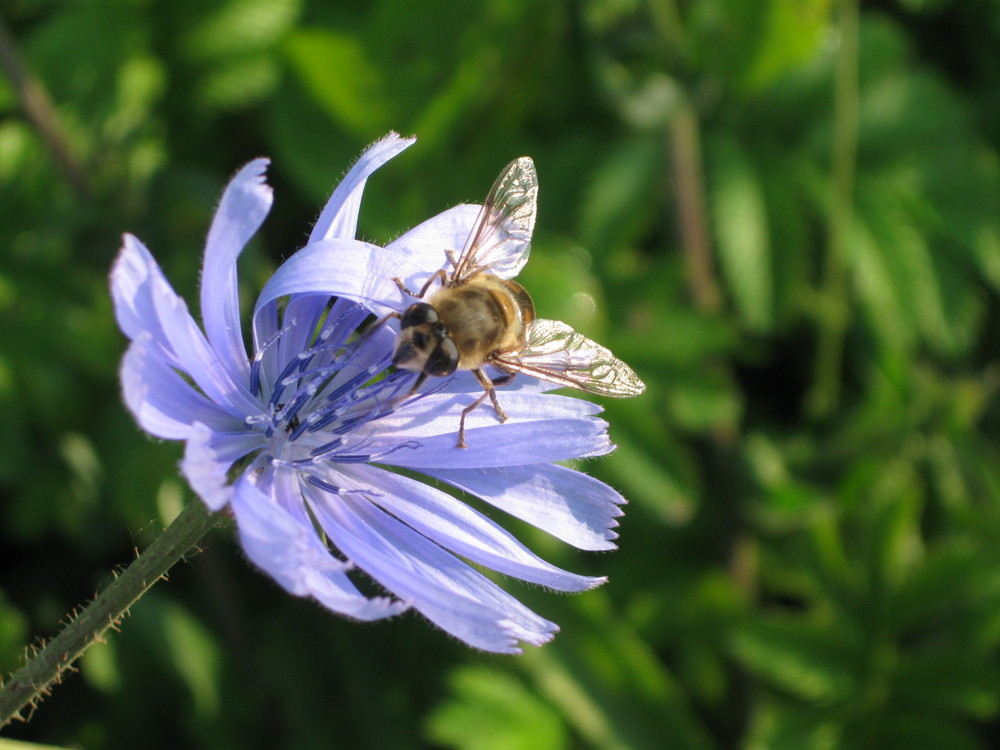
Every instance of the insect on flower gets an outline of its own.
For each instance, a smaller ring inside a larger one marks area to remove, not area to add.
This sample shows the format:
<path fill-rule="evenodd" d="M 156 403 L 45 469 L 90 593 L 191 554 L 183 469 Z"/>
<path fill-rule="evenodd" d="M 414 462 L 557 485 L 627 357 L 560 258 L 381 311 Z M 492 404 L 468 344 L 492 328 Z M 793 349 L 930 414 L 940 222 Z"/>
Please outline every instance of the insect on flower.
<path fill-rule="evenodd" d="M 583 550 L 612 550 L 624 498 L 610 486 L 557 462 L 607 454 L 614 448 L 595 404 L 530 388 L 505 393 L 508 424 L 474 413 L 467 419 L 477 438 L 466 452 L 454 450 L 454 409 L 482 395 L 473 378 L 459 378 L 407 399 L 413 375 L 389 365 L 397 334 L 384 325 L 357 336 L 370 315 L 384 316 L 409 304 L 392 276 L 418 287 L 441 259 L 441 247 L 461 247 L 471 233 L 492 232 L 492 243 L 518 233 L 525 243 L 524 221 L 478 221 L 480 206 L 457 205 L 417 225 L 383 247 L 355 239 L 361 196 L 372 173 L 415 141 L 391 133 L 367 149 L 335 189 L 304 246 L 290 256 L 260 290 L 246 337 L 242 332 L 237 260 L 269 211 L 273 194 L 265 179 L 268 160 L 258 158 L 241 169 L 226 188 L 208 232 L 201 274 L 201 324 L 170 284 L 150 251 L 134 236 L 126 235 L 110 277 L 116 317 L 130 344 L 120 367 L 124 400 L 142 428 L 158 438 L 185 442 L 181 471 L 208 509 L 231 511 L 246 557 L 293 595 L 313 598 L 329 609 L 360 621 L 380 620 L 411 609 L 470 646 L 498 653 L 518 653 L 522 644 L 542 645 L 559 630 L 485 575 L 483 569 L 559 591 L 585 592 L 606 579 L 574 574 L 542 560 L 493 519 L 465 502 L 473 497 Z M 490 256 L 491 272 L 500 279 L 517 272 Z M 512 216 L 519 210 L 512 200 L 499 201 Z"/>
<path fill-rule="evenodd" d="M 411 292 L 398 277 L 394 281 L 403 292 L 423 300 L 436 281 L 441 285 L 427 300 L 414 303 L 403 312 L 389 315 L 400 319 L 400 330 L 393 356 L 394 366 L 420 373 L 410 393 L 415 392 L 429 376 L 447 376 L 458 370 L 471 370 L 485 390 L 481 397 L 461 412 L 457 447 L 465 448 L 465 417 L 489 397 L 500 422 L 508 420 L 496 396 L 496 387 L 510 383 L 518 372 L 551 382 L 602 396 L 629 397 L 640 395 L 646 387 L 631 368 L 608 350 L 560 321 L 536 319 L 533 301 L 525 288 L 512 279 L 527 263 L 536 213 L 538 185 L 533 160 L 521 156 L 506 167 L 490 190 L 459 257 L 447 251 L 451 272 L 443 268 L 435 272 L 417 293 Z M 502 374 L 492 379 L 483 367 L 491 366 Z"/>

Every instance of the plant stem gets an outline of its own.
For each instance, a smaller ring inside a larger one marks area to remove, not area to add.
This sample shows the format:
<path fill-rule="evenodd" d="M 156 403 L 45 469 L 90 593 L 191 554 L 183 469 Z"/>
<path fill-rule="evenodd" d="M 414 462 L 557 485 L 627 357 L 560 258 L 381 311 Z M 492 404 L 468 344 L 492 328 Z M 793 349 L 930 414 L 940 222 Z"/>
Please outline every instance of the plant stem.
<path fill-rule="evenodd" d="M 701 126 L 696 109 L 689 102 L 675 114 L 670 135 L 670 155 L 677 198 L 681 243 L 688 270 L 691 293 L 696 308 L 705 318 L 715 318 L 722 312 L 723 300 L 714 263 L 702 157 Z M 748 529 L 746 501 L 747 493 L 742 475 L 738 469 L 743 463 L 739 422 L 735 420 L 717 423 L 712 429 L 707 454 L 706 496 L 713 500 L 706 512 L 716 514 L 714 522 L 719 530 L 718 545 L 734 587 L 749 605 L 757 596 L 758 563 L 757 541 Z M 727 697 L 727 726 L 723 729 L 729 744 L 737 744 L 737 738 L 745 735 L 750 719 L 749 679 L 744 670 L 736 664 L 729 664 L 730 693 Z M 727 362 L 707 360 L 705 365 L 716 369 L 727 382 L 736 382 L 731 367 Z"/>
<path fill-rule="evenodd" d="M 668 149 L 673 167 L 673 177 L 676 187 L 681 243 L 687 266 L 692 294 L 698 311 L 710 316 L 718 313 L 721 306 L 721 297 L 716 280 L 710 244 L 701 155 L 700 127 L 696 113 L 691 105 L 683 105 L 676 114 L 670 130 Z"/>
<path fill-rule="evenodd" d="M 217 522 L 218 516 L 210 513 L 200 500 L 192 500 L 167 529 L 68 624 L 58 635 L 29 657 L 26 662 L 0 689 L 0 727 L 21 716 L 20 711 L 27 706 L 34 708 L 88 647 L 100 640 L 107 628 L 116 627 L 133 603 L 177 562 L 184 557 Z"/>
<path fill-rule="evenodd" d="M 62 128 L 54 106 L 44 86 L 25 66 L 12 34 L 0 14 L 0 69 L 11 82 L 27 118 L 39 133 L 51 153 L 56 164 L 80 198 L 87 198 L 90 192 L 85 169 L 74 153 Z"/>
<path fill-rule="evenodd" d="M 847 250 L 853 217 L 859 100 L 858 61 L 858 0 L 841 0 L 838 27 L 840 42 L 835 69 L 834 110 L 834 135 L 832 159 L 831 194 L 827 232 L 827 252 L 818 312 L 819 337 L 812 390 L 808 399 L 808 410 L 813 417 L 821 419 L 834 412 L 839 402 L 844 342 L 849 314 L 847 267 Z"/>

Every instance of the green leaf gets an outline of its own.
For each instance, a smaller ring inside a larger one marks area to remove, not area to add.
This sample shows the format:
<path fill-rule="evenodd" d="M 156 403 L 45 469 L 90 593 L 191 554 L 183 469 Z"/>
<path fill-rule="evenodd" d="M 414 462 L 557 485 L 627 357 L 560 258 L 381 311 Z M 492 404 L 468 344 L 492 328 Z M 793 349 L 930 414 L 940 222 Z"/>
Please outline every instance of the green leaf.
<path fill-rule="evenodd" d="M 713 159 L 708 192 L 721 269 L 743 324 L 753 331 L 766 331 L 773 326 L 773 303 L 772 254 L 765 197 L 757 170 L 740 145 L 731 139 L 719 139 L 712 144 Z"/>
<path fill-rule="evenodd" d="M 642 226 L 650 207 L 648 197 L 659 195 L 664 161 L 661 145 L 656 139 L 642 138 L 611 146 L 587 181 L 580 210 L 580 232 L 585 245 L 602 249 L 619 246 L 629 242 Z"/>
<path fill-rule="evenodd" d="M 534 750 L 538 748 L 557 750 L 568 747 L 567 732 L 557 712 L 542 700 L 518 678 L 503 670 L 480 665 L 467 665 L 454 669 L 449 678 L 451 696 L 431 714 L 426 723 L 427 734 L 434 742 L 460 750 Z"/>
<path fill-rule="evenodd" d="M 783 702 L 770 697 L 761 701 L 757 710 L 751 719 L 746 746 L 749 750 L 841 750 L 849 746 L 842 742 L 843 723 L 837 713 Z"/>
<path fill-rule="evenodd" d="M 54 745 L 20 741 L 0 738 L 0 750 L 70 750 L 69 746 L 58 746 Z"/>
<path fill-rule="evenodd" d="M 971 729 L 960 722 L 942 718 L 924 713 L 915 715 L 890 714 L 883 718 L 881 731 L 874 737 L 868 737 L 882 747 L 891 748 L 907 748 L 907 750 L 940 750 L 944 748 L 951 750 L 986 750 L 989 746 L 979 739 Z"/>
<path fill-rule="evenodd" d="M 769 617 L 757 619 L 733 630 L 730 642 L 732 652 L 740 662 L 762 679 L 807 701 L 842 701 L 852 695 L 857 688 L 857 681 L 850 668 L 850 660 L 845 658 L 851 646 L 846 633 L 829 626 L 817 626 L 806 621 L 790 618 Z"/>
<path fill-rule="evenodd" d="M 668 736 L 673 750 L 711 750 L 713 743 L 673 674 L 603 591 L 593 591 L 575 599 L 559 618 L 564 630 L 556 640 L 542 649 L 529 650 L 517 662 L 531 677 L 538 690 L 560 713 L 576 733 L 596 750 L 659 750 Z"/>
<path fill-rule="evenodd" d="M 683 445 L 668 438 L 657 441 L 660 450 L 653 452 L 644 447 L 645 441 L 637 440 L 638 436 L 618 430 L 612 435 L 619 448 L 614 458 L 602 469 L 607 477 L 630 501 L 640 505 L 655 518 L 671 525 L 683 524 L 689 520 L 695 512 L 698 484 L 692 465 Z"/>
<path fill-rule="evenodd" d="M 197 712 L 202 715 L 213 716 L 219 712 L 221 704 L 219 692 L 221 675 L 218 654 L 218 643 L 206 629 L 184 609 L 178 606 L 166 606 L 163 613 L 163 631 L 166 646 L 179 674 L 190 690 Z"/>
<path fill-rule="evenodd" d="M 332 119 L 349 132 L 366 140 L 392 128 L 394 113 L 383 72 L 369 56 L 360 39 L 331 30 L 307 29 L 297 31 L 289 35 L 285 47 L 291 71 L 318 106 Z"/>
<path fill-rule="evenodd" d="M 798 0 L 791 2 L 784 0 L 767 0 L 758 4 L 759 12 L 767 17 L 759 38 L 755 56 L 744 72 L 744 84 L 751 89 L 758 89 L 790 70 L 805 63 L 816 54 L 825 39 L 825 32 L 829 27 L 831 10 L 833 5 L 832 0 Z"/>
<path fill-rule="evenodd" d="M 196 21 L 193 27 L 183 38 L 182 53 L 195 60 L 224 60 L 272 48 L 295 24 L 302 11 L 302 0 L 228 0 L 208 7 L 209 13 Z"/>

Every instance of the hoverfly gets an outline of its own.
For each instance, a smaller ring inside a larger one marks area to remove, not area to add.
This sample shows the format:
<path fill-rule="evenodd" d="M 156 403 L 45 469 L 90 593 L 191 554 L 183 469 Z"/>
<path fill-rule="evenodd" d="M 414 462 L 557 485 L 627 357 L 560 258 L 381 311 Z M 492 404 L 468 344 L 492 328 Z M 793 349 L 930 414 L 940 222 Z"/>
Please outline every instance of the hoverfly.
<path fill-rule="evenodd" d="M 392 279 L 403 292 L 421 300 L 409 306 L 399 317 L 401 325 L 392 360 L 395 367 L 420 372 L 411 394 L 430 376 L 447 376 L 458 370 L 470 370 L 484 387 L 483 395 L 461 412 L 457 447 L 465 448 L 465 417 L 488 397 L 501 423 L 508 418 L 499 403 L 495 389 L 512 381 L 517 372 L 601 396 L 632 397 L 643 393 L 645 386 L 632 369 L 606 348 L 589 339 L 562 322 L 535 318 L 535 308 L 529 293 L 513 279 L 527 262 L 536 214 L 538 185 L 534 164 L 529 157 L 518 157 L 504 169 L 490 190 L 460 255 L 447 251 L 450 267 L 437 270 L 416 294 L 407 289 L 399 278 Z M 488 365 L 504 374 L 494 380 L 483 370 Z M 441 285 L 424 300 L 435 281 Z"/>

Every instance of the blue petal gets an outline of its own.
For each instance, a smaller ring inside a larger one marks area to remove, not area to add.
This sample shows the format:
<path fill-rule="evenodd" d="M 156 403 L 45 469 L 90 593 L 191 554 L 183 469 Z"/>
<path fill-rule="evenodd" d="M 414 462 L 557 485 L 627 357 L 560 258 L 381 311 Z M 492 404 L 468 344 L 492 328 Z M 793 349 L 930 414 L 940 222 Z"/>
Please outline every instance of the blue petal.
<path fill-rule="evenodd" d="M 589 475 L 555 464 L 535 464 L 491 469 L 478 468 L 460 469 L 434 469 L 426 472 L 432 477 L 446 482 L 480 498 L 500 509 L 580 549 L 597 551 L 615 549 L 617 518 L 624 514 L 620 507 L 626 500 L 614 489 Z"/>
<path fill-rule="evenodd" d="M 188 312 L 186 304 L 174 291 L 149 252 L 136 238 L 126 234 L 123 246 L 113 268 L 111 284 L 117 318 L 120 326 L 127 336 L 134 338 L 145 332 L 149 335 L 146 347 L 154 346 L 169 365 L 189 374 L 201 391 L 233 416 L 240 416 L 258 411 L 259 407 L 251 397 L 244 382 L 238 382 L 222 367 L 219 359 Z"/>
<path fill-rule="evenodd" d="M 263 180 L 269 160 L 260 157 L 242 168 L 227 186 L 212 222 L 207 239 L 201 279 L 201 310 L 205 331 L 222 364 L 234 380 L 247 382 L 249 375 L 249 366 L 241 329 L 236 262 L 244 247 L 260 226 L 269 211 L 273 198 L 271 189 Z"/>
<path fill-rule="evenodd" d="M 550 420 L 536 423 L 502 424 L 466 431 L 467 449 L 457 448 L 457 418 L 455 432 L 422 439 L 390 452 L 390 444 L 373 441 L 372 449 L 375 454 L 372 460 L 380 463 L 419 470 L 437 469 L 518 466 L 542 462 L 559 461 L 604 454 L 614 449 L 608 438 L 606 423 L 601 420 Z"/>
<path fill-rule="evenodd" d="M 274 302 L 259 310 L 253 321 L 253 337 L 255 356 L 260 371 L 258 375 L 261 384 L 259 392 L 270 392 L 280 374 L 291 360 L 308 349 L 316 333 L 316 329 L 329 302 L 329 296 L 297 296 L 289 299 L 283 310 Z"/>
<path fill-rule="evenodd" d="M 295 357 L 309 349 L 329 302 L 329 297 L 314 295 L 296 295 L 288 300 L 282 315 L 282 333 L 277 343 L 274 360 L 282 367 Z"/>
<path fill-rule="evenodd" d="M 165 439 L 186 439 L 194 422 L 202 422 L 217 430 L 234 430 L 242 427 L 242 422 L 209 400 L 169 366 L 148 332 L 143 332 L 136 337 L 123 358 L 120 374 L 124 400 L 141 427 L 150 434 Z"/>
<path fill-rule="evenodd" d="M 278 505 L 273 499 L 256 488 L 244 476 L 236 484 L 232 504 L 242 546 L 251 561 L 271 576 L 291 594 L 302 597 L 311 596 L 331 610 L 360 620 L 371 621 L 395 615 L 407 608 L 404 604 L 384 597 L 369 598 L 360 593 L 347 576 L 350 565 L 336 559 L 322 543 L 304 512 L 293 514 L 288 508 L 302 505 L 301 498 L 286 497 L 293 487 L 283 487 L 285 507 Z"/>
<path fill-rule="evenodd" d="M 133 339 L 145 331 L 150 333 L 155 341 L 166 347 L 165 337 L 158 320 L 153 299 L 153 285 L 170 287 L 157 263 L 146 247 L 134 235 L 124 234 L 123 244 L 113 266 L 111 274 L 111 289 L 117 323 L 128 338 Z"/>
<path fill-rule="evenodd" d="M 499 391 L 498 399 L 510 418 L 502 424 L 488 401 L 469 413 L 466 420 L 466 449 L 458 449 L 456 445 L 462 409 L 475 401 L 479 394 L 430 394 L 413 397 L 388 417 L 375 423 L 375 429 L 366 439 L 366 449 L 376 462 L 412 468 L 464 468 L 514 466 L 570 459 L 606 453 L 613 449 L 607 435 L 607 423 L 590 415 L 600 411 L 600 406 L 583 399 L 524 391 Z"/>
<path fill-rule="evenodd" d="M 421 223 L 388 244 L 385 250 L 404 263 L 390 275 L 399 277 L 411 291 L 418 292 L 436 270 L 442 269 L 451 270 L 446 250 L 457 256 L 465 245 L 481 207 L 477 205 L 459 204 Z M 406 298 L 405 306 L 414 300 Z"/>
<path fill-rule="evenodd" d="M 354 488 L 373 488 L 370 500 L 401 521 L 443 547 L 473 562 L 507 575 L 558 590 L 575 592 L 587 590 L 604 583 L 606 579 L 581 576 L 570 573 L 541 560 L 502 527 L 457 499 L 420 481 L 362 464 L 338 467 L 338 474 L 352 478 Z"/>
<path fill-rule="evenodd" d="M 462 411 L 483 395 L 482 386 L 474 379 L 464 381 L 472 388 L 471 392 L 447 392 L 423 394 L 411 397 L 395 410 L 392 418 L 384 424 L 384 439 L 406 439 L 448 434 L 456 436 Z M 508 417 L 507 426 L 528 422 L 539 422 L 549 420 L 587 420 L 603 410 L 598 404 L 577 397 L 541 393 L 530 390 L 511 390 L 503 388 L 496 390 L 498 401 Z M 490 401 L 486 400 L 466 416 L 466 429 L 492 428 L 501 424 Z"/>
<path fill-rule="evenodd" d="M 390 133 L 367 148 L 336 188 L 320 215 L 309 239 L 309 243 L 332 238 L 352 238 L 356 235 L 357 222 L 361 199 L 367 178 L 377 169 L 416 141 L 416 138 L 403 138 L 394 132 Z"/>
<path fill-rule="evenodd" d="M 309 238 L 309 243 L 335 238 L 350 239 L 356 235 L 358 214 L 362 195 L 367 179 L 375 170 L 414 142 L 414 138 L 402 139 L 395 133 L 391 133 L 369 147 L 361 156 L 338 186 L 324 208 Z M 317 317 L 324 312 L 329 293 L 317 295 L 304 295 L 297 303 L 299 315 L 304 318 Z M 273 307 L 273 302 L 266 307 L 260 306 L 253 319 L 255 334 L 258 333 L 258 323 L 269 316 L 268 310 Z M 281 346 L 285 346 L 283 338 Z M 288 361 L 283 358 L 279 361 Z"/>
<path fill-rule="evenodd" d="M 337 548 L 373 578 L 440 627 L 470 645 L 489 651 L 504 653 L 519 653 L 518 641 L 539 645 L 551 639 L 558 628 L 534 613 L 482 575 L 437 545 L 399 521 L 353 493 L 346 493 L 331 500 L 327 492 L 306 490 L 313 512 Z"/>
<path fill-rule="evenodd" d="M 200 423 L 195 423 L 192 427 L 185 445 L 185 452 L 181 464 L 181 470 L 192 488 L 212 511 L 218 511 L 230 501 L 233 489 L 229 482 L 229 472 L 234 462 L 260 447 L 263 440 L 261 433 L 247 430 L 227 433 L 217 432 Z"/>
<path fill-rule="evenodd" d="M 431 378 L 420 390 L 421 392 L 450 393 L 482 393 L 482 387 L 477 378 L 469 371 L 458 371 L 452 376 L 441 381 Z M 566 387 L 549 381 L 545 381 L 523 373 L 518 373 L 512 382 L 504 385 L 497 390 L 502 399 L 504 394 L 518 392 L 544 393 Z M 485 369 L 487 375 L 494 379 L 502 377 L 505 373 L 488 366 Z"/>
<path fill-rule="evenodd" d="M 401 294 L 392 281 L 391 263 L 383 248 L 356 240 L 344 238 L 334 238 L 310 244 L 297 252 L 284 262 L 264 286 L 255 307 L 254 316 L 270 303 L 286 295 L 299 294 L 317 294 L 346 297 L 360 302 L 376 312 L 386 312 L 400 306 Z M 386 302 L 391 300 L 392 308 L 386 307 Z"/>
<path fill-rule="evenodd" d="M 186 305 L 166 283 L 152 278 L 152 292 L 155 314 L 169 350 L 172 354 L 176 366 L 183 370 L 208 397 L 234 415 L 242 416 L 259 413 L 260 405 L 249 393 L 249 378 L 237 380 L 222 364 L 217 353 L 209 344 L 189 313 Z"/>
<path fill-rule="evenodd" d="M 458 206 L 423 223 L 385 248 L 355 240 L 344 238 L 326 239 L 307 245 L 289 258 L 265 285 L 256 304 L 254 316 L 266 305 L 283 296 L 294 294 L 323 294 L 356 300 L 379 316 L 402 310 L 413 302 L 413 298 L 401 292 L 392 279 L 399 277 L 415 292 L 446 261 L 445 250 L 455 248 L 454 242 L 459 234 L 463 243 L 478 207 Z"/>

